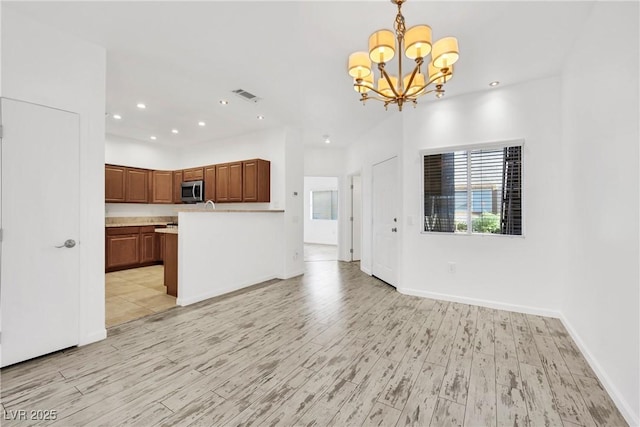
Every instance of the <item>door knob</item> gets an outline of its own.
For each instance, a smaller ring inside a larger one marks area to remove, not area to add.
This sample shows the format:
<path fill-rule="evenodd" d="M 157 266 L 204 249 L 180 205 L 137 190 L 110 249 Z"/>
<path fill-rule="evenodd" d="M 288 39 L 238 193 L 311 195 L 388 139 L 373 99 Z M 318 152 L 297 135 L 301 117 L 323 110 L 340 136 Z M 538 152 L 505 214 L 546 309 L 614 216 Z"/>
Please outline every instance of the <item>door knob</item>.
<path fill-rule="evenodd" d="M 62 246 L 54 246 L 57 248 L 73 248 L 76 244 L 75 240 L 71 239 L 67 239 Z"/>
<path fill-rule="evenodd" d="M 397 228 L 395 227 L 390 230 L 393 232 L 397 232 Z"/>

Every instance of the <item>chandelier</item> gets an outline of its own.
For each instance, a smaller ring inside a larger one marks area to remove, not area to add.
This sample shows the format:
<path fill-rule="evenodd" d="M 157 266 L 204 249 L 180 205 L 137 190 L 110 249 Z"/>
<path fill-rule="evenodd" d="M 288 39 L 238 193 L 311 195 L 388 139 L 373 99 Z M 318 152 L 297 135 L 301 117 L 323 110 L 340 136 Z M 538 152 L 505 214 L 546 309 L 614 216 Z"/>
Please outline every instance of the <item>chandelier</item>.
<path fill-rule="evenodd" d="M 354 52 L 348 58 L 348 73 L 354 80 L 354 88 L 361 96 L 360 101 L 364 103 L 371 98 L 383 102 L 386 110 L 389 104 L 397 104 L 401 112 L 405 103 L 412 102 L 416 106 L 418 97 L 434 92 L 437 98 L 444 96 L 443 85 L 453 77 L 453 64 L 459 59 L 458 43 L 456 37 L 445 37 L 432 44 L 431 38 L 432 30 L 428 25 L 416 25 L 406 30 L 404 17 L 401 12 L 402 4 L 407 0 L 390 0 L 397 5 L 398 11 L 395 21 L 395 32 L 385 29 L 374 32 L 369 38 L 369 52 Z M 402 53 L 416 62 L 413 71 L 402 77 Z M 398 60 L 398 76 L 390 75 L 386 70 L 386 64 L 393 59 L 397 52 Z M 376 87 L 371 62 L 376 63 L 379 73 Z M 431 53 L 431 59 L 428 63 L 426 73 L 428 80 L 422 70 L 426 57 Z M 370 96 L 368 92 L 373 92 L 377 95 Z"/>

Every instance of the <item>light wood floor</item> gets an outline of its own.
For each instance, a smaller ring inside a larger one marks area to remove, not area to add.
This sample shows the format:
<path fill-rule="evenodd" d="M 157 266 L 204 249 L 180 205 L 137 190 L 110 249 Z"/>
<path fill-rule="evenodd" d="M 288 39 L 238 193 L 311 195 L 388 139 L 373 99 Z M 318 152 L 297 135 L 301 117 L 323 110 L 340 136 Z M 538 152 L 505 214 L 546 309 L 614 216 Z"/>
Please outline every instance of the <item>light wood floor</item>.
<path fill-rule="evenodd" d="M 166 310 L 176 305 L 176 298 L 166 294 L 166 288 L 164 284 L 164 267 L 159 265 L 144 267 L 107 273 L 105 277 L 105 295 L 106 305 L 105 309 L 106 319 L 106 326 L 110 327 Z"/>
<path fill-rule="evenodd" d="M 358 426 L 362 425 L 469 426 L 622 426 L 627 425 L 558 320 L 401 295 L 388 286 L 362 273 L 352 264 L 332 262 L 308 262 L 305 276 L 258 287 L 246 292 L 184 308 L 176 308 L 110 329 L 108 340 L 65 351 L 1 370 L 2 400 L 5 410 L 57 410 L 57 419 L 53 424 L 61 426 L 125 425 L 148 426 L 261 426 Z M 49 423 L 4 421 L 3 426 Z"/>

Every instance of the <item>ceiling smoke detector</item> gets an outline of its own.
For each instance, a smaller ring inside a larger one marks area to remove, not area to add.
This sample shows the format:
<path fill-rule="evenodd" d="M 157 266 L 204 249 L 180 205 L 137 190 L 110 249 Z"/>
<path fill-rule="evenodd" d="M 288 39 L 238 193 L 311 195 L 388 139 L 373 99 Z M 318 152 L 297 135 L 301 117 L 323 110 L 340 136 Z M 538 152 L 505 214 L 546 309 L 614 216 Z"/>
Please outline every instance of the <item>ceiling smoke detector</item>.
<path fill-rule="evenodd" d="M 262 99 L 249 92 L 242 89 L 237 89 L 232 91 L 235 94 L 239 97 L 247 101 L 255 103 L 259 102 Z"/>

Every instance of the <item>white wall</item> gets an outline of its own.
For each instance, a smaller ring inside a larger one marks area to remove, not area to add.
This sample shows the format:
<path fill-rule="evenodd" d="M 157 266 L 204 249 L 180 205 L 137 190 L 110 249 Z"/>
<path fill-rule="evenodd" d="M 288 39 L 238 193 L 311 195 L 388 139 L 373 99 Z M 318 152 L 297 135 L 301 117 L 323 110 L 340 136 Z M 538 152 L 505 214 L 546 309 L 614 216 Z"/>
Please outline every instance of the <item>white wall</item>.
<path fill-rule="evenodd" d="M 105 134 L 105 163 L 110 164 L 158 170 L 172 170 L 181 169 L 177 166 L 180 162 L 179 158 L 183 152 L 176 147 L 165 146 L 151 142 L 145 142 L 110 134 Z"/>
<path fill-rule="evenodd" d="M 560 150 L 560 78 L 549 78 L 515 86 L 507 86 L 478 93 L 427 103 L 405 112 L 404 133 L 403 189 L 405 218 L 402 234 L 404 239 L 402 265 L 403 278 L 400 287 L 407 292 L 428 296 L 441 296 L 513 307 L 518 310 L 534 311 L 548 314 L 560 308 L 561 296 L 557 289 L 562 285 L 560 251 L 557 237 L 561 229 L 560 216 L 563 210 L 559 204 L 562 194 L 558 180 L 561 167 Z M 438 234 L 421 234 L 421 149 L 524 138 L 524 237 Z M 448 262 L 456 262 L 456 273 L 449 273 Z"/>
<path fill-rule="evenodd" d="M 640 425 L 639 364 L 640 359 L 639 228 L 639 108 L 638 95 L 639 57 L 638 2 L 616 3 L 597 3 L 564 68 L 562 97 L 563 145 L 566 210 L 564 221 L 569 244 L 563 256 L 567 270 L 562 307 L 565 322 L 573 331 L 586 355 L 631 425 Z M 599 88 L 593 87 L 596 82 L 605 83 Z"/>
<path fill-rule="evenodd" d="M 290 278 L 304 273 L 303 240 L 303 200 L 302 193 L 304 189 L 303 173 L 304 167 L 304 152 L 301 132 L 296 129 L 286 129 L 284 150 L 285 158 L 284 168 L 286 172 L 285 176 L 284 195 L 284 259 L 283 278 Z"/>
<path fill-rule="evenodd" d="M 311 218 L 312 209 L 311 204 L 312 200 L 311 195 L 312 191 L 338 191 L 338 177 L 316 177 L 304 176 L 304 243 L 310 243 L 336 245 L 338 244 L 338 220 L 315 220 Z M 339 201 L 338 207 L 343 215 L 348 215 L 348 213 Z"/>
<path fill-rule="evenodd" d="M 16 12 L 5 5 L 2 10 L 2 96 L 49 106 L 78 113 L 80 117 L 80 200 L 80 265 L 81 299 L 79 343 L 84 344 L 106 337 L 104 309 L 104 142 L 105 84 L 106 54 L 103 48 L 80 40 L 38 23 Z"/>
<path fill-rule="evenodd" d="M 236 213 L 214 212 L 181 212 L 179 216 L 178 253 L 178 305 L 187 305 L 220 295 L 274 278 L 283 278 L 284 234 L 284 213 L 256 213 L 250 212 Z"/>

